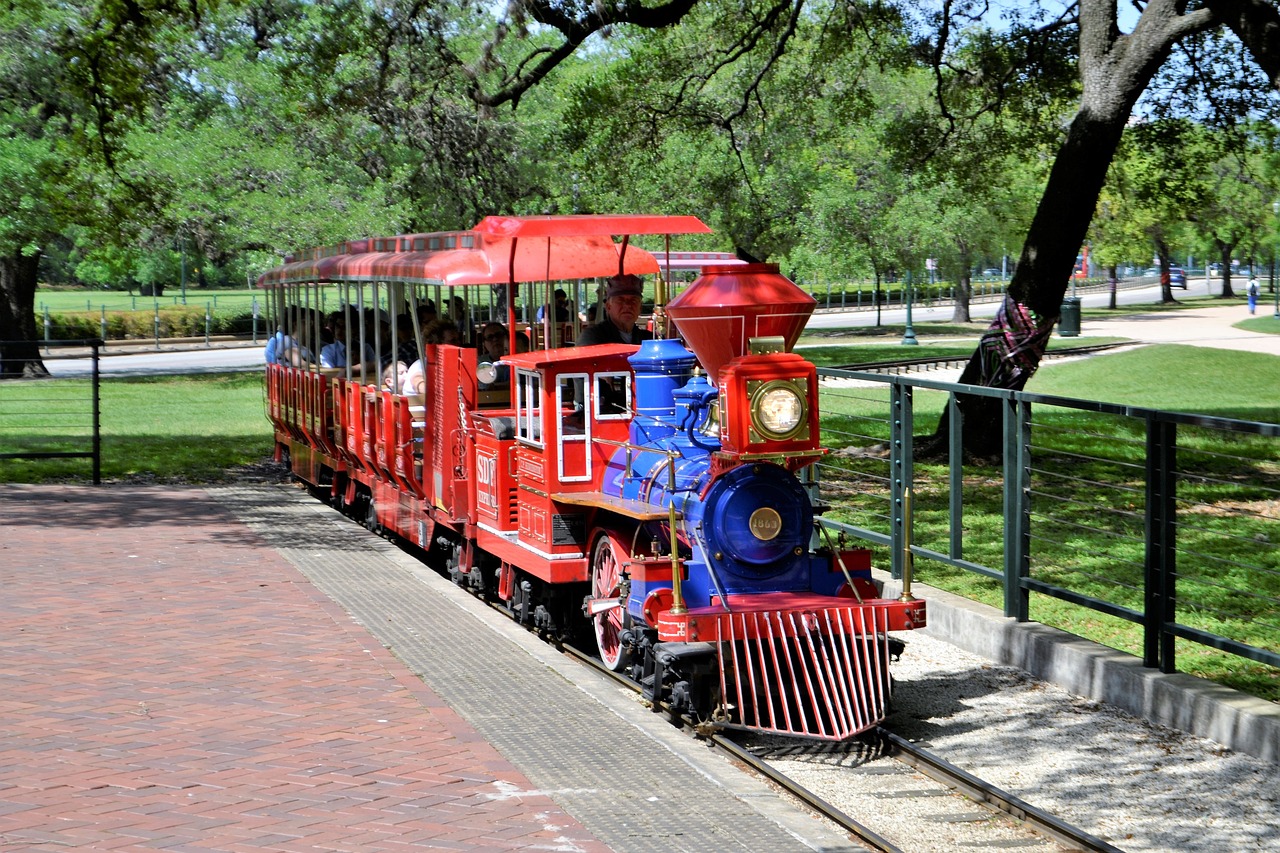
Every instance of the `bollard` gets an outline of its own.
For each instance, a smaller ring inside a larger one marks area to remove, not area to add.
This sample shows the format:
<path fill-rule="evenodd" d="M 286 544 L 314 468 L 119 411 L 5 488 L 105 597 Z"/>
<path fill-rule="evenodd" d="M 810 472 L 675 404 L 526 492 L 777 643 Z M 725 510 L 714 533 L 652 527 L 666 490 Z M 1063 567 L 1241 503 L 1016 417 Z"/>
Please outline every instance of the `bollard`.
<path fill-rule="evenodd" d="M 206 347 L 210 347 L 210 335 L 211 313 L 211 304 L 207 302 L 206 304 L 205 327 L 205 343 Z"/>

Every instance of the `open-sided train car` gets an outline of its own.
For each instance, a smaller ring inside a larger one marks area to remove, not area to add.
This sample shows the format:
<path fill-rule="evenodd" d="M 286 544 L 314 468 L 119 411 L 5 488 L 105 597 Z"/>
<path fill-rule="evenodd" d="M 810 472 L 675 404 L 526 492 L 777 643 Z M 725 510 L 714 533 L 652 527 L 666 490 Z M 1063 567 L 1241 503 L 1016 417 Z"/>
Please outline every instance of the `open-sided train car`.
<path fill-rule="evenodd" d="M 371 364 L 321 369 L 304 357 L 266 367 L 268 414 L 274 424 L 277 452 L 310 487 L 371 525 L 402 537 L 440 556 L 456 581 L 505 604 L 516 619 L 553 635 L 592 635 L 606 664 L 643 682 L 648 696 L 714 725 L 840 740 L 878 723 L 888 711 L 890 657 L 901 645 L 889 633 L 923 626 L 926 605 L 908 596 L 885 600 L 871 578 L 869 552 L 830 541 L 815 523 L 813 465 L 821 455 L 815 365 L 791 351 L 815 303 L 769 264 L 713 264 L 669 304 L 661 277 L 654 286 L 656 336 L 642 345 L 571 346 L 582 320 L 535 313 L 562 286 L 584 299 L 583 288 L 616 274 L 652 275 L 680 265 L 631 243 L 637 237 L 707 232 L 694 217 L 644 216 L 488 217 L 471 231 L 358 240 L 293 259 L 261 276 L 283 330 L 299 343 L 321 339 L 320 307 L 354 306 L 361 321 L 348 346 L 391 352 L 383 324 L 427 301 L 456 306 L 469 339 L 478 313 L 496 313 L 506 322 L 510 354 L 488 365 L 471 345 L 425 344 L 414 325 L 426 385 L 421 399 L 379 389 Z M 517 334 L 531 338 L 531 351 L 517 354 Z"/>

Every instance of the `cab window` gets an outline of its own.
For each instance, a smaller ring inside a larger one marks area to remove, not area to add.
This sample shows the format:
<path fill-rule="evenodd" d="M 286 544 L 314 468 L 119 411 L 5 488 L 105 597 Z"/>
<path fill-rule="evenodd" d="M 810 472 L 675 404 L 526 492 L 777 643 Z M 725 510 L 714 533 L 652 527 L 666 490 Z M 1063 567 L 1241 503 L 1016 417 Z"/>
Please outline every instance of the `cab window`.
<path fill-rule="evenodd" d="M 519 440 L 537 447 L 543 447 L 541 431 L 542 375 L 535 371 L 522 371 L 518 372 L 516 379 L 517 411 L 516 435 Z"/>
<path fill-rule="evenodd" d="M 630 418 L 631 404 L 631 375 L 630 371 L 596 373 L 594 379 L 594 415 L 599 420 L 613 420 Z"/>

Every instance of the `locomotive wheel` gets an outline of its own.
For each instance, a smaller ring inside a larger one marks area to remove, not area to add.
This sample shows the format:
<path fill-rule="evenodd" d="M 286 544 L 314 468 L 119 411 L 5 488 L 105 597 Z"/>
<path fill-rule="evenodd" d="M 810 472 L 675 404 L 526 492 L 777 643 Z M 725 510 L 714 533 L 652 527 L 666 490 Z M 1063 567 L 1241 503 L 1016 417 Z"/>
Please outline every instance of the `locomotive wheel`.
<path fill-rule="evenodd" d="M 592 617 L 598 647 L 602 661 L 611 671 L 620 672 L 630 665 L 631 651 L 622 642 L 622 632 L 632 624 L 623 601 L 622 606 L 605 610 Z M 598 537 L 592 553 L 591 569 L 592 599 L 615 598 L 619 596 L 625 550 L 611 534 L 605 533 Z"/>

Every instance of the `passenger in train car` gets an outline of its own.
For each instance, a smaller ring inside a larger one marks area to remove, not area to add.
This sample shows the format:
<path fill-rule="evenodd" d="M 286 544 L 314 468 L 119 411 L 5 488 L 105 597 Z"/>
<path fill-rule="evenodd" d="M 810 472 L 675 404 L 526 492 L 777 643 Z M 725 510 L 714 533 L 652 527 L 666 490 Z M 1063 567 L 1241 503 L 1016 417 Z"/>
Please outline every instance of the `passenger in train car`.
<path fill-rule="evenodd" d="M 572 307 L 565 290 L 561 288 L 556 288 L 553 295 L 554 309 L 554 321 L 558 323 L 568 323 L 572 315 Z M 543 305 L 538 308 L 536 318 L 538 323 L 542 323 L 546 319 L 547 306 Z"/>
<path fill-rule="evenodd" d="M 409 314 L 398 314 L 396 318 L 396 360 L 410 365 L 417 360 L 417 339 L 413 330 L 413 316 Z M 426 343 L 425 332 L 428 323 L 434 323 L 435 309 L 434 304 L 431 308 L 431 319 L 426 323 L 419 322 L 419 326 L 424 332 L 424 343 Z"/>
<path fill-rule="evenodd" d="M 450 320 L 438 319 L 423 329 L 423 338 L 426 345 L 444 345 L 463 346 L 460 333 Z M 423 359 L 417 359 L 410 364 L 402 384 L 401 393 L 415 399 L 411 400 L 418 405 L 423 405 L 425 396 L 425 367 Z"/>
<path fill-rule="evenodd" d="M 508 332 L 506 326 L 497 322 L 489 322 L 482 327 L 479 358 L 483 362 L 496 362 L 508 353 Z M 494 381 L 490 383 L 480 383 L 480 390 L 487 390 L 508 386 L 510 377 L 508 365 L 498 365 Z"/>
<path fill-rule="evenodd" d="M 268 363 L 274 363 L 286 366 L 302 367 L 315 361 L 312 351 L 304 342 L 309 336 L 311 313 L 309 309 L 286 309 L 279 328 L 264 349 L 264 360 Z"/>
<path fill-rule="evenodd" d="M 430 324 L 423 327 L 423 336 L 424 344 L 436 345 L 445 344 L 456 346 L 462 345 L 461 336 L 457 328 L 448 319 L 438 319 Z"/>
<path fill-rule="evenodd" d="M 283 322 L 272 335 L 265 346 L 263 352 L 265 364 L 272 364 L 278 362 L 277 352 L 280 344 L 285 335 Z"/>
<path fill-rule="evenodd" d="M 480 338 L 479 356 L 483 361 L 494 362 L 506 355 L 508 347 L 508 334 L 506 326 L 502 323 L 490 321 L 482 327 Z"/>
<path fill-rule="evenodd" d="M 640 277 L 631 273 L 608 278 L 604 302 L 605 316 L 601 321 L 583 329 L 575 345 L 580 346 L 609 343 L 636 344 L 652 338 L 652 333 L 636 325 L 641 310 L 643 289 Z"/>
<path fill-rule="evenodd" d="M 454 295 L 450 301 L 450 308 L 447 315 L 457 330 L 463 342 L 471 341 L 473 329 L 471 317 L 466 300 L 460 295 Z"/>
<path fill-rule="evenodd" d="M 436 321 L 439 317 L 436 305 L 433 299 L 427 298 L 417 304 L 417 313 L 420 324 L 424 326 L 429 323 Z"/>
<path fill-rule="evenodd" d="M 338 310 L 329 315 L 327 324 L 334 337 L 333 342 L 325 345 L 320 351 L 320 368 L 325 369 L 344 368 L 348 366 L 350 339 L 354 325 L 346 310 Z M 365 365 L 372 366 L 376 361 L 372 346 L 367 343 L 363 347 L 363 356 L 361 360 Z M 361 362 L 355 362 L 352 367 L 358 368 Z"/>
<path fill-rule="evenodd" d="M 404 388 L 409 368 L 404 361 L 396 361 L 385 368 L 382 373 L 381 389 L 397 394 L 402 394 Z"/>

